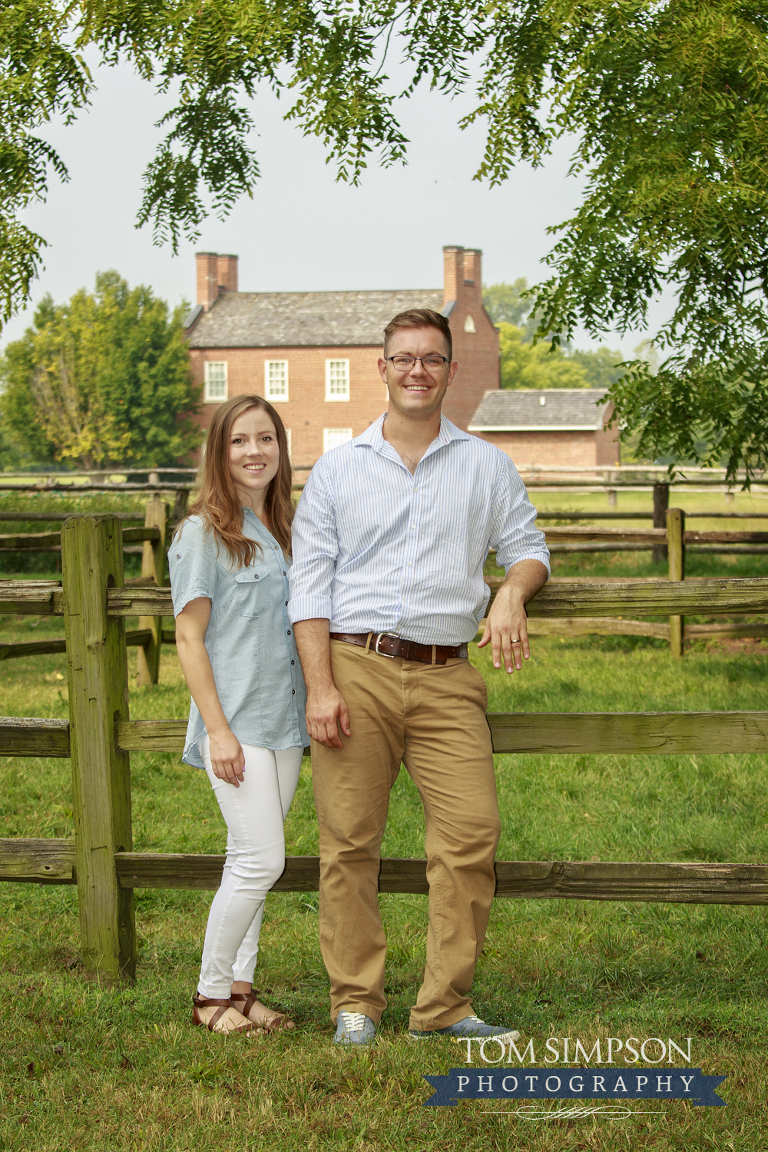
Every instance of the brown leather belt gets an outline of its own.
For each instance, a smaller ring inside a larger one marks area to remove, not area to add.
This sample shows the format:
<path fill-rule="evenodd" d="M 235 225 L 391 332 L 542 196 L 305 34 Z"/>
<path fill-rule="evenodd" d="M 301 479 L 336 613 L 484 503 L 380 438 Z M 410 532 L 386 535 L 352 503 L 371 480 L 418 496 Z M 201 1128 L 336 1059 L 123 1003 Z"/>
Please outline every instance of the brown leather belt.
<path fill-rule="evenodd" d="M 360 647 L 390 658 L 400 657 L 406 660 L 431 664 L 435 663 L 442 665 L 452 658 L 468 658 L 468 648 L 466 643 L 456 646 L 432 645 L 418 643 L 387 633 L 376 633 L 353 634 L 330 633 L 330 638 Z"/>

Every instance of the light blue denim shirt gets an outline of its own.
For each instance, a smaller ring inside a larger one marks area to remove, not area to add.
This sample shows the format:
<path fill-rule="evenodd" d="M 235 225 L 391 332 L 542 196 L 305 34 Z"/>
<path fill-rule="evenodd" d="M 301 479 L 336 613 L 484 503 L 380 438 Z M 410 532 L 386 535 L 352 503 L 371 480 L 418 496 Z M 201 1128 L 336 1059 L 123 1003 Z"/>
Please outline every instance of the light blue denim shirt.
<path fill-rule="evenodd" d="M 198 516 L 190 517 L 172 543 L 168 557 L 175 617 L 194 598 L 209 597 L 212 606 L 205 641 L 221 706 L 235 736 L 242 743 L 275 751 L 309 744 L 305 724 L 306 692 L 288 611 L 290 559 L 285 557 L 277 541 L 248 507 L 244 511 L 243 534 L 261 546 L 251 567 L 237 569 L 225 548 L 219 545 Z M 197 707 L 192 700 L 183 759 L 187 764 L 204 768 L 198 744 L 207 731 Z"/>

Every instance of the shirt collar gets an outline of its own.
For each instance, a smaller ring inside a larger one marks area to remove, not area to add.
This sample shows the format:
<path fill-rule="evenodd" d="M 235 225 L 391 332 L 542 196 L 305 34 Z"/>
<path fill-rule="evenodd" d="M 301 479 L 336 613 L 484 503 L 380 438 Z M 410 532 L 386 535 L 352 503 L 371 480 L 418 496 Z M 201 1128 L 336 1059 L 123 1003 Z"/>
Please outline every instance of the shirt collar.
<path fill-rule="evenodd" d="M 270 532 L 251 508 L 243 504 L 244 521 L 247 520 L 249 524 L 256 528 L 258 534 L 270 541 L 274 543 L 274 538 Z"/>
<path fill-rule="evenodd" d="M 393 451 L 391 447 L 383 437 L 382 430 L 386 414 L 385 412 L 359 436 L 355 438 L 355 446 L 367 445 L 380 453 Z M 445 415 L 441 415 L 440 429 L 436 439 L 428 449 L 430 453 L 453 441 L 469 440 L 470 436 L 451 422 Z"/>

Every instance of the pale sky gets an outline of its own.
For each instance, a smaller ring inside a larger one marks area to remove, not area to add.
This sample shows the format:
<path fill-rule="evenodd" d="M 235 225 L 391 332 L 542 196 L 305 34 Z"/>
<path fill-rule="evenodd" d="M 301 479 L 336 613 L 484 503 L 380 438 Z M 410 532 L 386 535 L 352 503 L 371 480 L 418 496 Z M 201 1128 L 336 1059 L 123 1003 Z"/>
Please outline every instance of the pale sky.
<path fill-rule="evenodd" d="M 193 301 L 195 250 L 238 254 L 241 291 L 280 291 L 442 287 L 442 245 L 451 244 L 482 248 L 485 284 L 526 276 L 531 284 L 547 274 L 541 261 L 554 242 L 545 229 L 567 218 L 579 201 L 580 184 L 567 176 L 569 149 L 563 145 L 543 169 L 516 168 L 507 184 L 495 189 L 471 179 L 482 158 L 484 135 L 481 125 L 460 132 L 457 121 L 472 105 L 470 98 L 452 100 L 428 90 L 401 104 L 402 126 L 411 140 L 408 165 L 384 169 L 371 165 L 358 189 L 336 182 L 321 143 L 281 119 L 289 104 L 266 93 L 253 106 L 258 133 L 253 142 L 262 172 L 252 200 L 245 196 L 225 221 L 207 220 L 196 243 L 183 243 L 175 258 L 168 246 L 154 247 L 149 228 L 135 229 L 143 171 L 161 134 L 153 125 L 173 103 L 125 67 L 99 69 L 93 106 L 68 128 L 51 124 L 42 134 L 54 144 L 70 170 L 70 182 L 63 185 L 52 174 L 48 201 L 26 212 L 24 222 L 47 239 L 45 266 L 32 294 L 36 302 L 47 291 L 60 303 L 84 286 L 92 290 L 96 271 L 115 269 L 132 284 L 145 283 L 168 302 Z M 0 344 L 19 337 L 31 318 L 31 310 L 13 319 L 0 334 Z M 613 337 L 606 342 L 629 353 L 638 339 Z M 592 343 L 585 337 L 576 343 L 585 348 Z"/>

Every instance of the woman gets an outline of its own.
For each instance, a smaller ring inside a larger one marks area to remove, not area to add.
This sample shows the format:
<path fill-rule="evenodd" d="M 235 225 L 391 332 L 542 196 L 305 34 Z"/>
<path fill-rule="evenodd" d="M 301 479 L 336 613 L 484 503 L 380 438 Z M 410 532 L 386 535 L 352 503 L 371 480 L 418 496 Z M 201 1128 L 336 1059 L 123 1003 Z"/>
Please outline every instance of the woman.
<path fill-rule="evenodd" d="M 298 781 L 303 747 L 308 743 L 304 720 L 305 690 L 287 607 L 290 556 L 291 474 L 285 429 L 273 407 L 259 396 L 240 396 L 223 403 L 216 409 L 208 434 L 201 493 L 173 540 L 169 557 L 178 654 L 192 699 L 183 761 L 206 770 L 228 829 L 227 853 L 221 885 L 213 901 L 208 919 L 198 990 L 193 1000 L 193 1021 L 221 1033 L 239 1031 L 254 1034 L 295 1026 L 284 1016 L 258 1001 L 252 989 L 265 896 L 283 871 L 285 856 L 283 824 Z"/>

